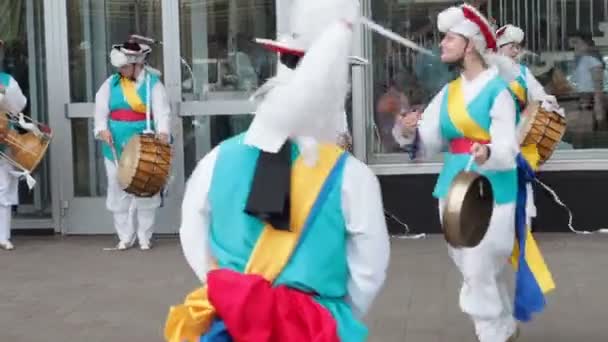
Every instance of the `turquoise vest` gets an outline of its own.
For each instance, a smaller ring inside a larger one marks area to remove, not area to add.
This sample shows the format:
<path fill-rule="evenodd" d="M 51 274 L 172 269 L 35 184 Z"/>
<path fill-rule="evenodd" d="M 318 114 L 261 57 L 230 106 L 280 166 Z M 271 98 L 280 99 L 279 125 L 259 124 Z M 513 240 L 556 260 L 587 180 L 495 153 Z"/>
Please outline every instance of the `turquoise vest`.
<path fill-rule="evenodd" d="M 9 87 L 11 79 L 11 77 L 9 74 L 2 72 L 0 72 L 0 85 L 1 85 L 6 89 Z M 6 144 L 0 144 L 0 151 L 3 152 L 6 150 Z M 11 127 L 14 125 L 11 123 L 9 123 L 9 127 Z M 3 112 L 1 115 L 5 115 Z"/>
<path fill-rule="evenodd" d="M 520 64 L 520 73 L 514 81 L 518 83 L 525 91 L 526 97 L 526 103 L 528 100 L 527 98 L 528 94 L 528 85 L 526 79 L 527 70 L 525 66 L 526 65 Z M 519 115 L 524 108 L 525 103 L 523 107 L 518 98 L 513 91 L 509 88 L 515 100 L 518 111 L 517 120 L 516 118 L 517 123 L 518 123 L 520 119 L 520 115 Z"/>
<path fill-rule="evenodd" d="M 146 128 L 146 120 L 136 121 L 117 121 L 108 119 L 108 128 L 112 135 L 117 155 L 119 159 L 125 146 L 133 136 L 142 133 Z M 116 74 L 111 77 L 109 84 L 110 90 L 109 108 L 111 112 L 118 110 L 133 110 L 127 101 L 120 84 L 120 75 Z M 143 81 L 137 91 L 139 96 L 144 104 L 148 103 L 147 81 Z M 114 160 L 111 148 L 107 144 L 103 144 L 102 151 L 105 158 L 112 161 Z M 147 73 L 146 77 L 150 77 L 150 89 L 151 91 L 159 80 L 159 76 Z M 151 124 L 151 129 L 154 129 L 154 122 L 152 119 Z"/>
<path fill-rule="evenodd" d="M 273 285 L 284 285 L 304 291 L 318 294 L 314 299 L 329 311 L 336 320 L 341 340 L 350 342 L 365 341 L 368 329 L 354 316 L 350 306 L 343 300 L 347 293 L 347 283 L 349 275 L 346 257 L 346 242 L 347 236 L 345 220 L 342 214 L 341 194 L 343 165 L 346 159 L 346 155 L 341 158 L 334 175 L 333 182 L 327 189 L 325 200 L 315 213 L 315 218 L 308 224 L 292 257 Z M 212 211 L 209 235 L 210 247 L 219 267 L 236 271 L 243 272 L 255 245 L 264 227 L 264 223 L 256 218 L 244 212 L 259 153 L 258 149 L 243 144 L 243 134 L 222 142 L 213 172 L 209 195 L 209 199 Z M 299 151 L 294 143 L 292 153 L 292 161 L 298 157 Z"/>
<path fill-rule="evenodd" d="M 489 82 L 473 101 L 469 103 L 467 109 L 472 118 L 480 127 L 489 132 L 490 127 L 492 120 L 490 115 L 490 111 L 494 103 L 494 99 L 503 91 L 508 88 L 508 84 L 498 76 Z M 488 178 L 492 186 L 495 202 L 499 204 L 515 202 L 517 193 L 517 175 L 516 168 L 504 171 L 480 171 L 474 163 L 471 170 L 481 173 Z M 458 174 L 465 169 L 470 159 L 470 154 L 457 154 L 446 152 L 445 154 L 443 167 L 437 181 L 433 195 L 437 198 L 445 198 L 447 195 L 453 180 Z M 449 87 L 447 87 L 441 108 L 440 117 L 440 129 L 444 140 L 449 141 L 456 138 L 460 138 L 464 137 L 460 130 L 458 130 L 449 117 L 448 108 L 448 99 Z"/>

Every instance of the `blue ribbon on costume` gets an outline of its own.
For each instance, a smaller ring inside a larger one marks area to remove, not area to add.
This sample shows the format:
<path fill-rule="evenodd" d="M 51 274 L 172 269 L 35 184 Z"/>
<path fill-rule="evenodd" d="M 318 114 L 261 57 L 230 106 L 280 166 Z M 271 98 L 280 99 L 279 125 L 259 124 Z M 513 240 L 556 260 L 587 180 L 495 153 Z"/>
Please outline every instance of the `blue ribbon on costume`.
<path fill-rule="evenodd" d="M 515 297 L 514 308 L 514 317 L 518 320 L 524 322 L 530 321 L 533 314 L 542 312 L 546 306 L 546 302 L 544 294 L 553 289 L 554 285 L 553 280 L 543 259 L 538 249 L 533 237 L 526 224 L 527 184 L 535 180 L 535 173 L 521 154 L 517 155 L 518 190 L 517 195 L 515 224 L 517 247 L 514 252 L 517 262 Z"/>
<path fill-rule="evenodd" d="M 200 342 L 233 342 L 232 338 L 229 334 L 224 322 L 219 319 L 215 319 L 211 325 L 208 332 L 201 336 Z"/>

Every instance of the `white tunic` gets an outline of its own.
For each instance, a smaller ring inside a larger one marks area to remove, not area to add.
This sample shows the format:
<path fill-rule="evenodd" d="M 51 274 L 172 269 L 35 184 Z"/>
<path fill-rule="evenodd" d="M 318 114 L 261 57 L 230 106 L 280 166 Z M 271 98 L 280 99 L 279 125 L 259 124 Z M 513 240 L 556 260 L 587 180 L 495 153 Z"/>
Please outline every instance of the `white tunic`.
<path fill-rule="evenodd" d="M 389 258 L 390 248 L 388 234 L 384 216 L 380 187 L 377 178 L 367 166 L 350 155 L 345 164 L 342 188 L 342 207 L 347 227 L 348 236 L 347 247 L 347 260 L 350 277 L 348 281 L 348 299 L 355 312 L 361 316 L 365 314 L 385 279 Z M 208 244 L 210 217 L 213 211 L 208 200 L 208 194 L 218 151 L 217 146 L 200 161 L 187 183 L 182 210 L 182 221 L 180 229 L 181 243 L 186 259 L 202 283 L 206 283 L 206 275 L 210 267 L 210 248 Z"/>
<path fill-rule="evenodd" d="M 515 103 L 510 91 L 506 89 L 498 94 L 490 111 L 492 119 L 489 131 L 492 142 L 488 145 L 491 149 L 490 159 L 479 168 L 482 170 L 507 170 L 515 167 L 515 157 L 519 151 L 519 147 L 516 141 L 515 120 Z M 441 133 L 440 124 L 440 115 L 442 103 L 447 89 L 447 84 L 433 99 L 425 109 L 422 115 L 419 129 L 420 141 L 418 157 L 423 158 L 431 158 L 442 150 L 447 142 Z M 479 74 L 474 80 L 468 80 L 462 74 L 462 90 L 467 105 L 476 98 L 489 82 L 498 75 L 498 71 L 494 66 Z M 400 127 L 396 127 L 392 132 L 402 147 L 414 141 L 414 135 L 402 136 Z"/>
<path fill-rule="evenodd" d="M 125 212 L 132 208 L 141 209 L 151 209 L 158 208 L 161 203 L 160 193 L 150 198 L 138 198 L 123 191 L 118 182 L 117 175 L 117 169 L 113 162 L 105 159 L 106 172 L 108 179 L 108 184 L 106 205 L 109 210 L 113 212 Z M 154 121 L 156 132 L 161 133 L 170 134 L 170 107 L 165 88 L 159 80 L 154 86 L 151 91 L 152 95 L 150 99 L 151 103 L 151 113 L 154 117 Z M 110 114 L 110 83 L 113 77 L 109 77 L 102 85 L 96 94 L 95 103 L 95 122 L 94 133 L 96 137 L 102 131 L 108 129 L 108 122 Z M 136 87 L 144 86 L 145 76 L 146 72 L 141 72 L 136 81 Z"/>
<path fill-rule="evenodd" d="M 18 179 L 10 173 L 14 170 L 13 166 L 3 159 L 0 159 L 0 205 L 5 206 L 18 205 Z M 12 77 L 10 77 L 9 85 L 5 90 L 5 94 L 0 96 L 0 112 L 4 113 L 8 112 L 16 114 L 20 113 L 25 107 L 27 103 L 27 99 L 23 94 L 21 89 L 16 80 Z"/>

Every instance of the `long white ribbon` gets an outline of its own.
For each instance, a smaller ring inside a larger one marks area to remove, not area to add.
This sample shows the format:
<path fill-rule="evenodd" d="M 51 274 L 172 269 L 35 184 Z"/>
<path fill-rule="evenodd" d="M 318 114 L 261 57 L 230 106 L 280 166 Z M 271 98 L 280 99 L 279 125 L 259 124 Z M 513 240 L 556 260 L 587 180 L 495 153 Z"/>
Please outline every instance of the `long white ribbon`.
<path fill-rule="evenodd" d="M 367 18 L 363 16 L 359 18 L 360 22 L 372 30 L 383 36 L 384 36 L 400 44 L 417 51 L 428 55 L 433 56 L 434 54 L 429 50 L 424 48 L 412 41 L 403 37 L 392 31 L 381 26 Z"/>
<path fill-rule="evenodd" d="M 569 229 L 576 234 L 587 235 L 597 233 L 608 234 L 608 228 L 601 228 L 594 231 L 580 231 L 574 228 L 572 222 L 573 224 L 573 215 L 571 211 L 567 205 L 563 203 L 563 202 L 554 190 L 536 178 L 536 182 L 540 185 L 551 194 L 555 202 L 562 207 L 567 211 L 569 216 L 568 225 Z"/>

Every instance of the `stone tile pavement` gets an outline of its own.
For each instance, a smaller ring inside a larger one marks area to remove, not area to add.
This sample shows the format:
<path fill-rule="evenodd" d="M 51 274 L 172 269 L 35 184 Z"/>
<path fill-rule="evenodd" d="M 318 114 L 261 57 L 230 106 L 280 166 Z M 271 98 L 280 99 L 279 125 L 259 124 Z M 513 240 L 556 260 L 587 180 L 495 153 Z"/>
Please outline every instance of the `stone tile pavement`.
<path fill-rule="evenodd" d="M 161 341 L 161 332 L 168 306 L 182 300 L 184 295 L 198 284 L 183 258 L 176 239 L 161 238 L 149 253 L 133 250 L 122 252 L 108 252 L 101 249 L 114 245 L 112 237 L 18 237 L 15 241 L 17 248 L 14 252 L 0 252 L 0 342 L 127 341 Z M 415 241 L 393 240 L 390 271 L 386 285 L 367 319 L 370 326 L 370 341 L 445 342 L 473 342 L 472 326 L 458 308 L 457 299 L 459 278 L 447 255 L 441 236 L 433 236 L 427 239 Z M 523 326 L 521 341 L 582 342 L 608 341 L 608 297 L 605 290 L 608 286 L 608 238 L 604 236 L 577 236 L 565 234 L 544 234 L 538 238 L 554 273 L 558 288 L 550 297 L 548 310 L 532 323 Z"/>

